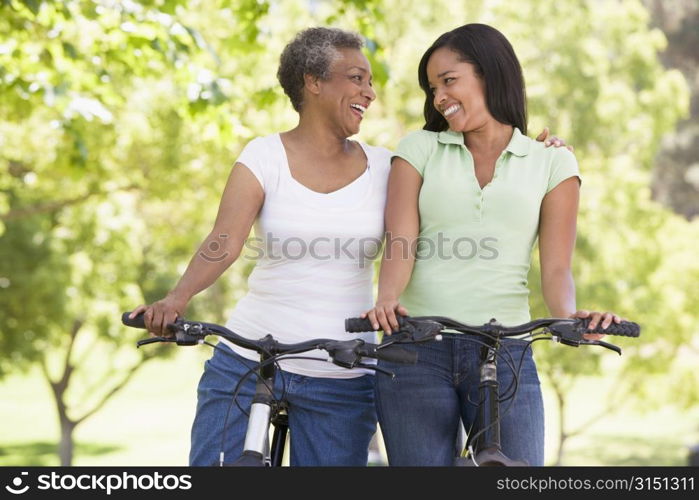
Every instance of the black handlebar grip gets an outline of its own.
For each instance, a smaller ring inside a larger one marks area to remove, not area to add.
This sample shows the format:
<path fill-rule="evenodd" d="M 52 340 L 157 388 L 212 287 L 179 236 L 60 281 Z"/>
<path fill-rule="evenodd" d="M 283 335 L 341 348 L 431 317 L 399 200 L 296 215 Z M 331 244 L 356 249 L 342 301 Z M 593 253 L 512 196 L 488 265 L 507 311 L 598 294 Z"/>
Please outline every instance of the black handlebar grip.
<path fill-rule="evenodd" d="M 144 316 L 142 312 L 133 318 L 129 318 L 130 313 L 132 312 L 128 311 L 122 314 L 122 323 L 127 326 L 135 328 L 139 328 L 144 329 L 146 328 L 144 320 Z"/>
<path fill-rule="evenodd" d="M 594 333 L 634 337 L 639 337 L 640 333 L 640 325 L 634 322 L 628 321 L 622 321 L 619 323 L 612 322 L 605 330 L 601 326 L 601 321 L 594 330 L 589 330 L 587 328 L 591 318 L 583 318 L 581 322 L 586 331 L 584 333 Z"/>
<path fill-rule="evenodd" d="M 357 317 L 355 318 L 349 318 L 345 319 L 345 331 L 351 333 L 368 332 L 381 330 L 381 326 L 377 329 L 373 328 L 373 327 L 369 318 L 361 318 Z M 406 323 L 406 317 L 399 315 L 395 315 L 400 328 L 404 327 Z"/>
<path fill-rule="evenodd" d="M 345 331 L 352 333 L 366 332 L 375 331 L 373 327 L 369 318 L 346 318 L 345 321 Z"/>
<path fill-rule="evenodd" d="M 407 350 L 402 347 L 395 345 L 391 345 L 380 349 L 376 349 L 374 353 L 376 358 L 382 360 L 390 362 L 406 364 L 413 364 L 417 363 L 418 356 L 417 352 Z"/>

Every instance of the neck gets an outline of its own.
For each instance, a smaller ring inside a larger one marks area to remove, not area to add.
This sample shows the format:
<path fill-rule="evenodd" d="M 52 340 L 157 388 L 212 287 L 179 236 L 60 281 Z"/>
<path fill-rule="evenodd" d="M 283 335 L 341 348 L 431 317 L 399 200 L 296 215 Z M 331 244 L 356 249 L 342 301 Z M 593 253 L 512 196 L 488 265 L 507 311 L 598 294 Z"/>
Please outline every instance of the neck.
<path fill-rule="evenodd" d="M 312 149 L 318 154 L 325 156 L 331 156 L 345 153 L 351 149 L 351 143 L 348 139 L 347 135 L 339 131 L 322 116 L 316 116 L 310 112 L 304 112 L 300 114 L 298 125 L 294 128 L 285 133 L 285 136 L 296 144 L 301 144 Z"/>
<path fill-rule="evenodd" d="M 492 120 L 481 127 L 471 131 L 463 133 L 464 137 L 464 143 L 470 151 L 483 154 L 494 153 L 500 154 L 506 148 L 510 141 L 514 131 L 514 127 Z"/>

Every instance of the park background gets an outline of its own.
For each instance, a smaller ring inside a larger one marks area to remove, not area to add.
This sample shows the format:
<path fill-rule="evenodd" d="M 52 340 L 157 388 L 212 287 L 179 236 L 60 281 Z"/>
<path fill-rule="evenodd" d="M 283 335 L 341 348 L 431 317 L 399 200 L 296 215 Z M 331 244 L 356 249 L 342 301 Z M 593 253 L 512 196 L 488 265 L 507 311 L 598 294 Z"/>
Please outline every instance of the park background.
<path fill-rule="evenodd" d="M 378 97 L 366 115 L 359 139 L 392 148 L 405 133 L 420 127 L 423 98 L 416 81 L 417 62 L 425 49 L 440 33 L 469 22 L 487 22 L 502 31 L 512 43 L 524 68 L 529 104 L 529 136 L 534 136 L 545 126 L 574 146 L 583 178 L 574 272 L 580 308 L 614 311 L 643 325 L 641 339 L 610 339 L 623 348 L 623 357 L 606 350 L 537 344 L 536 356 L 544 388 L 547 420 L 547 465 L 684 465 L 699 440 L 699 219 L 699 103 L 699 6 L 695 0 L 498 0 L 132 0 L 0 0 L 0 422 L 0 465 L 186 465 L 197 380 L 211 349 L 162 346 L 137 350 L 134 343 L 143 333 L 120 325 L 122 311 L 159 299 L 173 286 L 213 222 L 228 172 L 244 144 L 254 137 L 294 127 L 296 116 L 275 79 L 279 53 L 298 30 L 315 25 L 337 26 L 364 34 Z M 221 323 L 245 291 L 245 279 L 255 262 L 241 258 L 209 289 L 192 299 L 187 317 Z M 533 257 L 530 277 L 532 316 L 546 316 L 539 292 L 538 259 Z"/>

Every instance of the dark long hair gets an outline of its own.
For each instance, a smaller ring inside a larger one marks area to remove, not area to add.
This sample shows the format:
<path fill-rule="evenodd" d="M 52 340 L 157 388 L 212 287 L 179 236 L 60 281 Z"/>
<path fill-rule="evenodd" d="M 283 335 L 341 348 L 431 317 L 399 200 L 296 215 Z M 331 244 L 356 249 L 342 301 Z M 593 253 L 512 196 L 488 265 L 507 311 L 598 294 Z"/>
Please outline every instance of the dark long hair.
<path fill-rule="evenodd" d="M 519 128 L 526 136 L 527 130 L 526 92 L 521 66 L 510 43 L 501 32 L 490 26 L 483 24 L 473 23 L 464 25 L 441 35 L 423 55 L 419 65 L 418 73 L 419 83 L 426 96 L 424 108 L 425 130 L 440 132 L 448 129 L 448 122 L 434 107 L 434 97 L 429 84 L 427 74 L 427 64 L 432 54 L 438 49 L 445 47 L 459 54 L 462 61 L 472 64 L 478 76 L 484 80 L 486 104 L 491 115 L 499 122 Z"/>

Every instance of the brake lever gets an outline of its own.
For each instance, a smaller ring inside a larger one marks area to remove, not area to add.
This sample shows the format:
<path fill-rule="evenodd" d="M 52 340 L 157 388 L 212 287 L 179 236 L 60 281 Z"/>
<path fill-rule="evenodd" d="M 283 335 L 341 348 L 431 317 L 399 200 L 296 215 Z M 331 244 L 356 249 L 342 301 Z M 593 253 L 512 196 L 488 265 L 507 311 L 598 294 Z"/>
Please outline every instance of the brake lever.
<path fill-rule="evenodd" d="M 173 337 L 150 337 L 152 338 L 138 340 L 137 343 L 137 347 L 153 343 L 164 342 L 176 342 L 176 339 Z"/>
<path fill-rule="evenodd" d="M 389 376 L 393 379 L 395 378 L 395 373 L 383 368 L 381 368 L 376 365 L 369 365 L 361 363 L 357 363 L 355 366 L 358 368 L 362 368 L 369 369 L 382 373 Z"/>
<path fill-rule="evenodd" d="M 200 337 L 192 335 L 180 330 L 176 330 L 174 337 L 164 337 L 160 336 L 139 340 L 137 342 L 137 347 L 148 344 L 161 342 L 164 343 L 176 343 L 180 346 L 190 346 L 199 344 L 201 341 Z"/>
<path fill-rule="evenodd" d="M 406 331 L 402 328 L 398 331 L 389 335 L 384 335 L 381 342 L 377 348 L 378 349 L 382 349 L 395 344 L 402 343 L 411 342 L 412 335 Z"/>
<path fill-rule="evenodd" d="M 584 339 L 580 341 L 580 345 L 597 345 L 606 348 L 615 352 L 621 356 L 622 352 L 621 348 L 615 345 L 599 340 L 588 340 Z"/>

